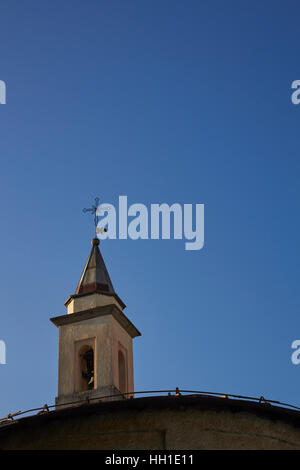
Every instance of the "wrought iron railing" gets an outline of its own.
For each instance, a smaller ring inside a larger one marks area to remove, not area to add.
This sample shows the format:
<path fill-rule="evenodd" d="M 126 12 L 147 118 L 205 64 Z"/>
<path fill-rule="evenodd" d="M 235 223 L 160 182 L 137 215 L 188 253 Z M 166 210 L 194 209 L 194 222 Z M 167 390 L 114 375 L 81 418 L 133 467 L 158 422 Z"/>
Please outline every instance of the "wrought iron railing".
<path fill-rule="evenodd" d="M 42 407 L 34 408 L 23 411 L 19 411 L 9 414 L 3 418 L 0 418 L 0 425 L 10 424 L 18 422 L 18 417 L 25 415 L 29 415 L 50 413 L 53 408 L 57 409 L 61 408 L 65 408 L 73 405 L 88 404 L 92 402 L 101 402 L 104 400 L 115 398 L 134 400 L 136 395 L 142 395 L 145 397 L 155 394 L 167 394 L 167 396 L 172 396 L 176 398 L 189 395 L 196 395 L 209 397 L 224 398 L 230 400 L 241 400 L 259 403 L 260 405 L 282 407 L 295 410 L 300 411 L 300 407 L 279 401 L 266 399 L 262 396 L 258 397 L 252 397 L 225 393 L 201 391 L 197 390 L 183 390 L 176 387 L 176 389 L 168 390 L 152 390 L 122 393 L 119 393 L 100 397 L 90 398 L 88 397 L 84 399 L 55 405 L 48 405 L 46 404 Z"/>

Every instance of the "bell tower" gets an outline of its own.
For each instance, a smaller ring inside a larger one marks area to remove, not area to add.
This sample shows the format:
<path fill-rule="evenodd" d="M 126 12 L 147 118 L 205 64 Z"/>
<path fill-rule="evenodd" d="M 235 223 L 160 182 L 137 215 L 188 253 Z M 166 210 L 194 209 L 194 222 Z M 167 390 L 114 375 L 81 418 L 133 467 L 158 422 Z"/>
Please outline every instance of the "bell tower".
<path fill-rule="evenodd" d="M 134 393 L 133 372 L 133 356 L 132 341 L 134 337 L 142 335 L 130 321 L 123 312 L 125 305 L 116 293 L 99 249 L 100 240 L 95 237 L 92 241 L 92 248 L 74 295 L 70 296 L 65 303 L 67 314 L 50 319 L 59 329 L 59 360 L 58 383 L 58 395 L 56 399 L 56 405 L 74 406 L 88 399 L 98 399 L 111 400 L 129 397 Z"/>

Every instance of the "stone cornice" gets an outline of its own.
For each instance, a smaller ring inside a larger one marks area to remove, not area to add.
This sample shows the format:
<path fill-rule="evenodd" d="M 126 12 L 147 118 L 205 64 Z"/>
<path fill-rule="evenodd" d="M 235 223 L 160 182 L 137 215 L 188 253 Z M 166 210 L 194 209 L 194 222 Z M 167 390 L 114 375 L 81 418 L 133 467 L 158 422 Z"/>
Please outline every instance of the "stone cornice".
<path fill-rule="evenodd" d="M 106 306 L 98 307 L 73 313 L 50 318 L 51 322 L 58 327 L 71 324 L 76 323 L 90 319 L 108 315 L 112 315 L 121 326 L 127 331 L 129 335 L 133 338 L 137 336 L 141 336 L 141 333 L 139 331 L 127 317 L 115 304 L 110 304 Z"/>

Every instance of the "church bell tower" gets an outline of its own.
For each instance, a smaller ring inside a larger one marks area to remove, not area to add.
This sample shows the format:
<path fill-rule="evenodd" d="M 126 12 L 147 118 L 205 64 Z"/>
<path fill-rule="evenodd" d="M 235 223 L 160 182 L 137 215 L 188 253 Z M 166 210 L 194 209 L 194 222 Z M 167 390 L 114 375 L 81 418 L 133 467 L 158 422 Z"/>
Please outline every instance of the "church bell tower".
<path fill-rule="evenodd" d="M 59 360 L 58 383 L 58 395 L 56 399 L 56 405 L 75 406 L 87 400 L 98 399 L 109 400 L 127 398 L 133 395 L 134 390 L 133 375 L 133 356 L 132 341 L 134 337 L 142 335 L 130 321 L 123 312 L 125 305 L 116 293 L 99 249 L 100 240 L 95 237 L 92 241 L 92 248 L 74 295 L 70 296 L 65 303 L 67 314 L 50 319 L 59 329 Z"/>

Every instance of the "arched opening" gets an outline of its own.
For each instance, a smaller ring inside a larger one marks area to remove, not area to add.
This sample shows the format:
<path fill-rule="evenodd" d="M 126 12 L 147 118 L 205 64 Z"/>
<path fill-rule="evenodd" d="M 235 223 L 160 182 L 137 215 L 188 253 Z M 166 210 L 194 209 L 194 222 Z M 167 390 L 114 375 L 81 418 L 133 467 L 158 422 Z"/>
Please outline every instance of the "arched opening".
<path fill-rule="evenodd" d="M 80 382 L 80 391 L 85 391 L 94 389 L 94 352 L 92 346 L 84 346 L 79 350 Z"/>
<path fill-rule="evenodd" d="M 119 389 L 121 393 L 125 393 L 127 391 L 126 388 L 126 366 L 124 354 L 119 349 L 118 356 L 118 360 L 119 380 Z"/>

